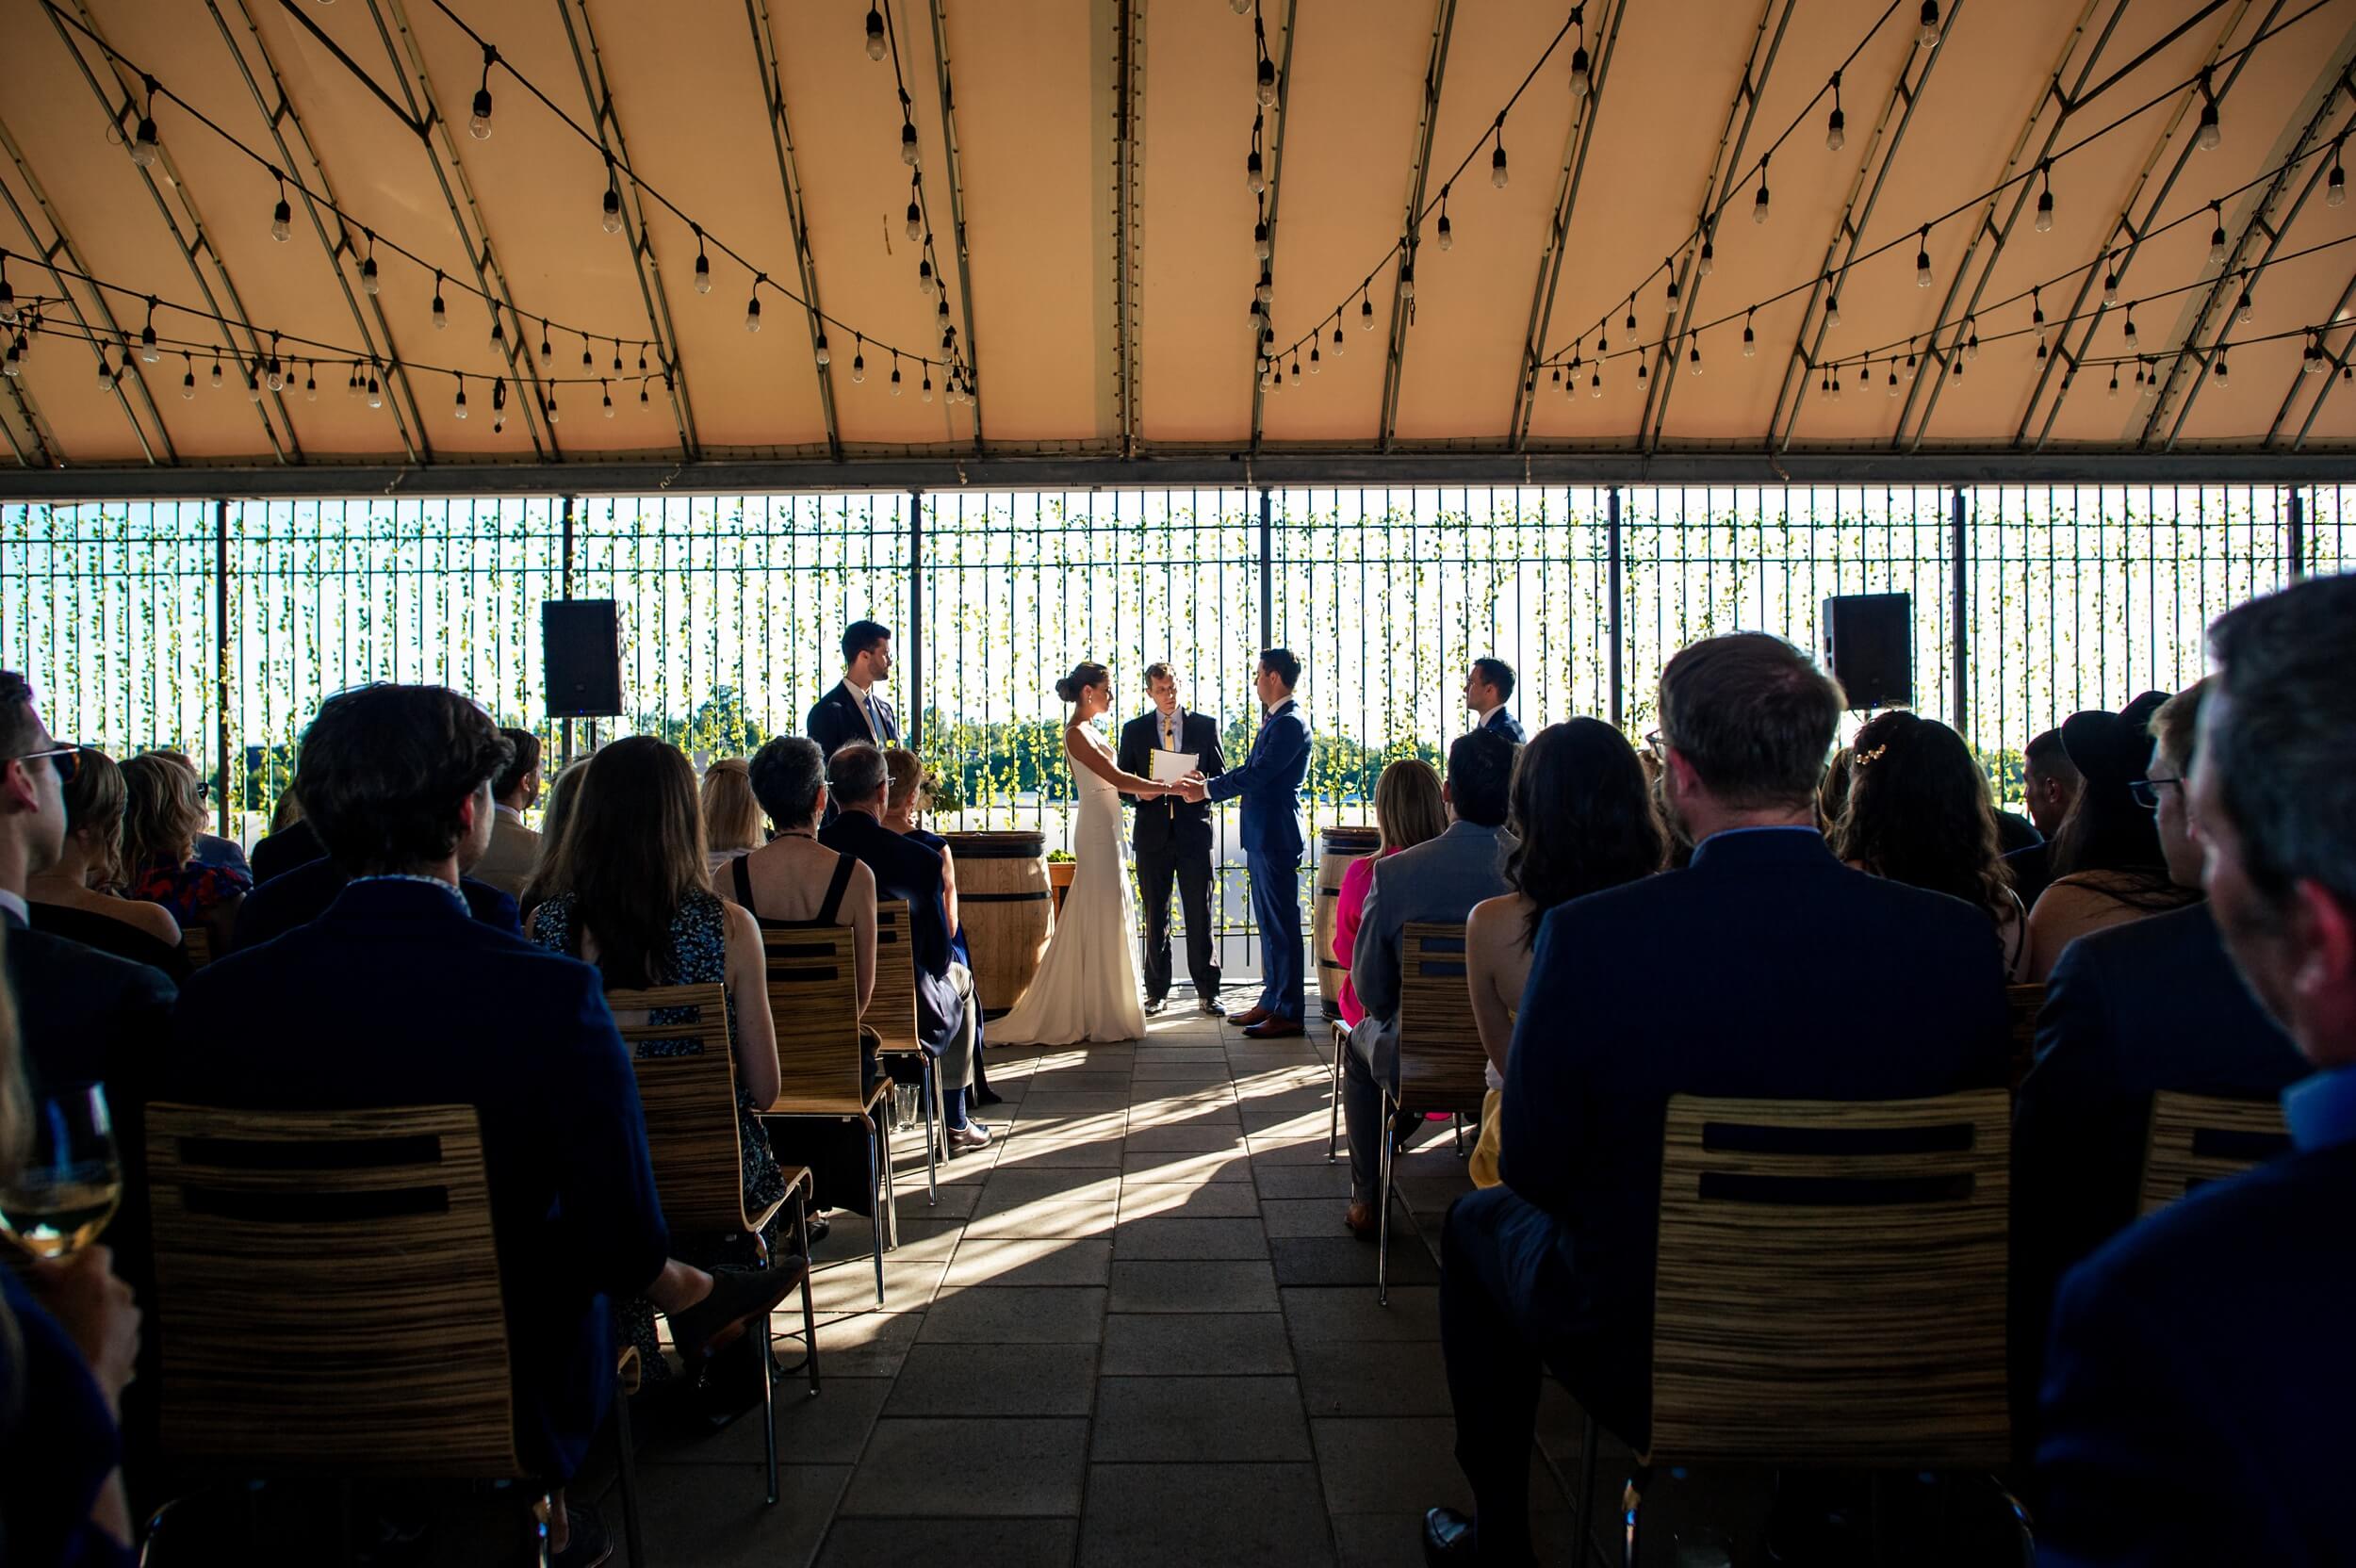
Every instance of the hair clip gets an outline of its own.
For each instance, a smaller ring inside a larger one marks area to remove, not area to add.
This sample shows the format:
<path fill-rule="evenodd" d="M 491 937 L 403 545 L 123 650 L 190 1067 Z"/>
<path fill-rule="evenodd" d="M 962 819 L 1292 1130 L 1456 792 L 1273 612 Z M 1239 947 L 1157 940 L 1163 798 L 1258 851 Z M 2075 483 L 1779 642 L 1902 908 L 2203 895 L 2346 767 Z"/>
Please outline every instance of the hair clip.
<path fill-rule="evenodd" d="M 1887 743 L 1870 750 L 1854 754 L 1851 764 L 1855 767 L 1862 767 L 1881 758 L 1888 749 Z"/>

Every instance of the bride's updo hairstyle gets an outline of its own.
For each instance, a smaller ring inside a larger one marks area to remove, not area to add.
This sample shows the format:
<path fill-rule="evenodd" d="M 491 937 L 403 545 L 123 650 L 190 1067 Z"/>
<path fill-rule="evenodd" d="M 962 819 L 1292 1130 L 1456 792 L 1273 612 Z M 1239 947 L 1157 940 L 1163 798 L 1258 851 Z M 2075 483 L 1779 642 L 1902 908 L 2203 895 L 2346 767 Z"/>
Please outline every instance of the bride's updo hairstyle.
<path fill-rule="evenodd" d="M 1082 692 L 1088 688 L 1107 681 L 1110 676 L 1106 667 L 1097 662 L 1083 661 L 1075 665 L 1070 675 L 1057 682 L 1055 690 L 1060 699 L 1067 704 L 1076 704 Z"/>

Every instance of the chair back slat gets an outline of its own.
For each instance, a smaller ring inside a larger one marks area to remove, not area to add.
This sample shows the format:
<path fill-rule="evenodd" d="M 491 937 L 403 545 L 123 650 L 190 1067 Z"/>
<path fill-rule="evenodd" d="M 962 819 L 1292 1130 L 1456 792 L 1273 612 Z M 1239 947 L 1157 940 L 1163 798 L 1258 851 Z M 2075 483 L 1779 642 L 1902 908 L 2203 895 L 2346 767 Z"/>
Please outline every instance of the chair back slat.
<path fill-rule="evenodd" d="M 2148 1216 L 2171 1204 L 2203 1184 L 2233 1177 L 2288 1150 L 2291 1145 L 2280 1103 L 2271 1100 L 2247 1100 L 2163 1091 L 2154 1094 L 2140 1197 L 2140 1214 Z"/>
<path fill-rule="evenodd" d="M 163 1438 L 175 1462 L 237 1476 L 371 1475 L 519 1478 L 506 1328 L 478 1114 L 468 1105 L 303 1112 L 240 1111 L 156 1102 L 146 1116 L 157 1295 L 153 1308 L 163 1350 Z"/>
<path fill-rule="evenodd" d="M 183 928 L 181 949 L 191 972 L 207 967 L 212 958 L 209 932 L 200 924 Z"/>
<path fill-rule="evenodd" d="M 880 1037 L 882 1052 L 908 1054 L 921 1050 L 917 1022 L 915 967 L 910 906 L 906 900 L 879 900 L 876 917 L 876 957 L 874 988 L 863 1021 Z"/>
<path fill-rule="evenodd" d="M 2006 986 L 2009 1051 L 2008 1057 L 2011 1086 L 2017 1089 L 2034 1061 L 2037 1029 L 2046 989 L 2043 984 L 2020 984 Z"/>
<path fill-rule="evenodd" d="M 2005 1462 L 2009 1440 L 2005 1363 L 2009 1098 L 1998 1089 L 1920 1100 L 1852 1102 L 1672 1098 L 1666 1114 L 1653 1343 L 1651 1446 L 1656 1462 L 1727 1460 L 1873 1466 L 1961 1467 Z"/>
<path fill-rule="evenodd" d="M 750 1228 L 744 1216 L 736 1084 L 724 985 L 713 983 L 607 992 L 607 1000 L 630 1053 L 647 1132 L 651 1161 L 665 1218 L 674 1234 L 703 1236 L 735 1235 Z M 688 1021 L 655 1023 L 649 1018 L 656 1013 L 693 1014 Z"/>
<path fill-rule="evenodd" d="M 781 1089 L 771 1115 L 859 1115 L 864 1114 L 854 931 L 849 926 L 763 927 L 764 962 L 777 1039 Z"/>
<path fill-rule="evenodd" d="M 1487 1060 L 1471 1010 L 1463 923 L 1409 923 L 1402 928 L 1399 1044 L 1400 1102 L 1430 1110 L 1474 1110 L 1483 1103 Z"/>

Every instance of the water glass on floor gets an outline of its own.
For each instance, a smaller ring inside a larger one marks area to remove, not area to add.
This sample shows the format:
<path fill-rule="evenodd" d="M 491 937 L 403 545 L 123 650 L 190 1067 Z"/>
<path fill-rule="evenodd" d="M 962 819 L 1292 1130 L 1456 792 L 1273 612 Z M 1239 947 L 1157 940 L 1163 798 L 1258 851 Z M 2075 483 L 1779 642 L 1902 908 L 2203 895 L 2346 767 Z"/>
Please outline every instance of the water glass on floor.
<path fill-rule="evenodd" d="M 916 1084 L 894 1085 L 895 1132 L 904 1134 L 912 1132 L 916 1126 L 921 1088 Z"/>

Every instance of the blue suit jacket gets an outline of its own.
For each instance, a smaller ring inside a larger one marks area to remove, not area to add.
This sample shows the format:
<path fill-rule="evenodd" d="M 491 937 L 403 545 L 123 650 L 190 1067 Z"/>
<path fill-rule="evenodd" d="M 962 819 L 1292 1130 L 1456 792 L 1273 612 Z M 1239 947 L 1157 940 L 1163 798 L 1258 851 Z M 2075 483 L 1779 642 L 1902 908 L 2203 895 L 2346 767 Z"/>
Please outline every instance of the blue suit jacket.
<path fill-rule="evenodd" d="M 1909 1099 L 2004 1083 L 2007 1021 L 2003 964 L 1992 922 L 1964 902 L 1844 868 L 1813 830 L 1771 829 L 1713 835 L 1697 849 L 1689 870 L 1668 872 L 1562 905 L 1544 921 L 1510 1051 L 1503 1098 L 1503 1182 L 1553 1218 L 1552 1250 L 1580 1283 L 1576 1298 L 1542 1305 L 1569 1333 L 1596 1335 L 1597 1382 L 1573 1392 L 1623 1437 L 1639 1442 L 1648 1425 L 1650 1333 L 1665 1108 L 1671 1095 L 1849 1100 Z M 1843 976 L 1905 976 L 1889 1010 L 1853 1017 Z M 1525 1277 L 1547 1277 L 1534 1259 Z"/>
<path fill-rule="evenodd" d="M 2356 1143 L 2291 1155 L 2201 1191 L 2128 1230 L 2067 1277 L 2057 1303 L 2043 1400 L 2039 1468 L 2049 1494 L 2037 1520 L 2039 1568 L 2241 1564 L 2283 1568 L 2347 1563 L 2356 1523 L 2349 1412 L 2356 1409 L 2356 1360 L 2347 1346 L 2347 1304 L 2356 1299 L 2356 1250 L 2348 1218 L 2356 1210 Z"/>
<path fill-rule="evenodd" d="M 467 1102 L 480 1110 L 515 1384 L 518 1441 L 525 1464 L 555 1478 L 572 1474 L 603 1415 L 614 1380 L 608 1298 L 632 1297 L 651 1282 L 668 1255 L 668 1235 L 654 1184 L 633 1070 L 593 968 L 474 921 L 458 900 L 434 888 L 401 881 L 366 881 L 348 887 L 317 921 L 207 966 L 182 990 L 159 1098 L 247 1108 L 330 1108 Z"/>
<path fill-rule="evenodd" d="M 1523 726 L 1507 709 L 1500 707 L 1492 713 L 1482 727 L 1501 734 L 1517 745 L 1526 743 L 1527 738 Z"/>
<path fill-rule="evenodd" d="M 1207 782 L 1206 798 L 1214 802 L 1234 798 L 1241 800 L 1238 842 L 1247 853 L 1298 860 L 1304 845 L 1299 820 L 1299 789 L 1306 774 L 1310 754 L 1310 730 L 1295 700 L 1289 697 L 1269 712 L 1243 765 Z"/>
<path fill-rule="evenodd" d="M 233 935 L 232 951 L 256 946 L 314 920 L 333 904 L 351 877 L 333 860 L 322 857 L 295 867 L 256 887 L 240 905 Z M 517 903 L 501 890 L 470 877 L 462 877 L 459 889 L 474 919 L 508 934 L 522 936 Z"/>

